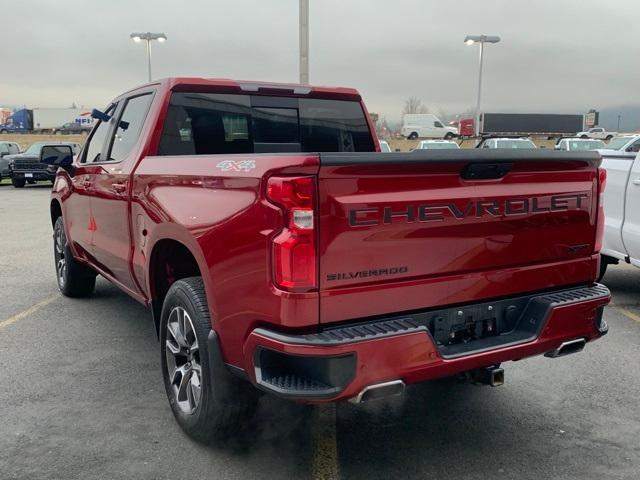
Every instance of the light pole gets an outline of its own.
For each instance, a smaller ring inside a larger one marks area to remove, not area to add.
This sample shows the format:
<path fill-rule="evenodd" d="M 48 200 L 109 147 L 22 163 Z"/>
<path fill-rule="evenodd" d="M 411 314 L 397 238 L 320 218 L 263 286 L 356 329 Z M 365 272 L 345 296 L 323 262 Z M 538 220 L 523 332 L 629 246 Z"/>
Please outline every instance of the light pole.
<path fill-rule="evenodd" d="M 309 84 L 309 0 L 299 0 L 299 80 L 301 84 Z"/>
<path fill-rule="evenodd" d="M 142 41 L 146 41 L 147 64 L 148 76 L 148 80 L 150 83 L 152 79 L 151 72 L 151 52 L 150 41 L 156 40 L 161 43 L 167 40 L 166 34 L 162 33 L 142 32 L 144 33 L 131 33 L 130 37 L 134 42 L 138 43 Z"/>
<path fill-rule="evenodd" d="M 464 41 L 467 45 L 472 45 L 476 43 L 480 43 L 479 56 L 479 72 L 478 83 L 477 100 L 475 112 L 474 127 L 475 125 L 475 136 L 479 138 L 480 132 L 480 110 L 481 100 L 482 82 L 483 66 L 484 44 L 487 43 L 497 43 L 501 40 L 499 36 L 483 35 L 467 35 Z"/>

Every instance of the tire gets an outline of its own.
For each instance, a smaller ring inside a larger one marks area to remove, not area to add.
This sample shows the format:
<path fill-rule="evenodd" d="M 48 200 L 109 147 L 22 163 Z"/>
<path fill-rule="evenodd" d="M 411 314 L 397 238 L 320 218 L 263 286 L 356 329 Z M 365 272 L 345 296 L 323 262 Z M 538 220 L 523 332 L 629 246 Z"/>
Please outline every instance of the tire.
<path fill-rule="evenodd" d="M 612 135 L 608 135 L 605 139 L 606 141 L 610 141 L 613 137 Z"/>
<path fill-rule="evenodd" d="M 0 134 L 6 134 L 9 132 L 5 129 L 1 129 L 3 130 L 0 130 Z"/>
<path fill-rule="evenodd" d="M 418 138 L 418 133 L 416 132 L 412 132 L 407 138 L 410 140 L 414 140 Z"/>
<path fill-rule="evenodd" d="M 24 188 L 25 184 L 26 183 L 24 179 L 18 179 L 12 178 L 11 182 L 15 189 L 16 188 Z"/>
<path fill-rule="evenodd" d="M 166 296 L 162 308 L 160 328 L 161 363 L 165 388 L 170 406 L 178 424 L 193 439 L 200 442 L 218 441 L 237 433 L 253 416 L 257 403 L 258 391 L 247 382 L 233 376 L 224 365 L 215 334 L 212 330 L 209 310 L 201 277 L 191 277 L 173 282 Z"/>
<path fill-rule="evenodd" d="M 454 138 L 455 138 L 455 134 L 448 132 L 444 137 L 445 140 L 450 140 Z"/>
<path fill-rule="evenodd" d="M 587 139 L 589 138 L 588 135 L 581 135 L 580 139 L 581 138 L 583 139 Z"/>
<path fill-rule="evenodd" d="M 56 276 L 59 289 L 64 296 L 75 298 L 80 298 L 90 296 L 93 292 L 95 288 L 96 278 L 96 273 L 88 267 L 76 261 L 73 256 L 68 243 L 64 226 L 63 219 L 60 215 L 56 221 L 54 227 L 54 256 L 56 272 Z"/>

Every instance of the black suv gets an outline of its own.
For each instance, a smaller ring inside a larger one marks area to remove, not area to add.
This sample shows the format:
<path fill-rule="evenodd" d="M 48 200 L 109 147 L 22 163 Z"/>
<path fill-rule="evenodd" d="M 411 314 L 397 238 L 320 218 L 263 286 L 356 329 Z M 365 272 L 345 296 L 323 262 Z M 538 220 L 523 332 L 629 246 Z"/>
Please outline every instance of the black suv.
<path fill-rule="evenodd" d="M 20 188 L 24 187 L 26 183 L 32 184 L 38 181 L 54 181 L 57 168 L 40 162 L 40 156 L 41 148 L 46 145 L 66 145 L 71 146 L 74 156 L 80 151 L 81 145 L 77 143 L 65 142 L 37 142 L 32 144 L 23 153 L 4 157 L 9 160 L 9 167 L 12 184 L 16 188 Z"/>

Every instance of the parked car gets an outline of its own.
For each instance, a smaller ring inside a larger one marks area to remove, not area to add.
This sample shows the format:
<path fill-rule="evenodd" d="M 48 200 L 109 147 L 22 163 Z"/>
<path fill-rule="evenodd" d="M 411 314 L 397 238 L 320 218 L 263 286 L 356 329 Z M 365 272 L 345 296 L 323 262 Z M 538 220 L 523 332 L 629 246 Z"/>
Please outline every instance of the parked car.
<path fill-rule="evenodd" d="M 56 168 L 40 162 L 40 155 L 42 147 L 46 145 L 68 145 L 76 155 L 81 147 L 79 143 L 65 142 L 37 142 L 32 144 L 22 153 L 8 156 L 10 175 L 12 183 L 15 188 L 20 188 L 24 187 L 26 183 L 34 184 L 38 181 L 51 181 L 55 178 Z"/>
<path fill-rule="evenodd" d="M 455 127 L 445 126 L 441 120 L 436 116 L 432 114 L 405 114 L 403 117 L 403 124 L 401 128 L 401 132 L 402 136 L 408 139 L 427 138 L 451 139 L 456 137 L 459 130 Z"/>
<path fill-rule="evenodd" d="M 606 144 L 601 140 L 590 139 L 580 138 L 563 138 L 559 139 L 555 146 L 555 150 L 572 151 L 589 151 L 601 149 L 606 148 Z"/>
<path fill-rule="evenodd" d="M 459 145 L 456 142 L 448 140 L 424 140 L 419 142 L 415 149 L 415 150 L 428 149 L 459 149 Z"/>
<path fill-rule="evenodd" d="M 5 178 L 9 178 L 9 172 L 10 155 L 12 155 L 20 153 L 20 146 L 14 142 L 10 142 L 0 141 L 0 181 Z"/>
<path fill-rule="evenodd" d="M 607 132 L 604 128 L 600 127 L 593 127 L 588 130 L 576 133 L 576 137 L 597 139 L 610 141 L 614 136 L 616 136 L 618 132 Z"/>
<path fill-rule="evenodd" d="M 381 140 L 379 140 L 380 147 L 382 152 L 386 153 L 390 153 L 392 151 L 390 146 L 387 141 Z"/>
<path fill-rule="evenodd" d="M 477 148 L 492 149 L 537 149 L 536 145 L 529 138 L 516 138 L 500 137 L 498 138 L 485 138 L 478 144 Z"/>
<path fill-rule="evenodd" d="M 604 148 L 611 155 L 620 155 L 632 158 L 640 151 L 640 135 L 620 135 L 611 139 Z"/>
<path fill-rule="evenodd" d="M 91 125 L 76 123 L 78 122 L 68 122 L 59 127 L 53 130 L 53 133 L 57 135 L 72 134 L 76 134 L 87 135 L 91 130 L 92 126 Z"/>
<path fill-rule="evenodd" d="M 574 353 L 608 332 L 602 309 L 611 299 L 607 288 L 596 283 L 603 216 L 600 200 L 604 179 L 597 153 L 476 149 L 388 154 L 375 152 L 375 131 L 357 90 L 193 78 L 163 79 L 123 93 L 108 106 L 77 158 L 71 161 L 71 147 L 42 148 L 42 161 L 59 167 L 50 201 L 57 283 L 62 294 L 73 298 L 92 294 L 98 273 L 150 308 L 160 340 L 161 368 L 169 404 L 178 423 L 192 437 L 202 441 L 235 431 L 254 412 L 258 391 L 307 404 L 351 399 L 356 404 L 403 393 L 406 384 L 465 373 L 476 382 L 496 386 L 504 382 L 503 362 L 544 354 L 552 358 Z"/>
<path fill-rule="evenodd" d="M 601 150 L 602 160 L 602 166 L 607 172 L 606 188 L 604 196 L 605 223 L 603 245 L 601 252 L 600 277 L 604 275 L 609 264 L 617 264 L 620 260 L 640 268 L 640 207 L 640 154 L 632 156 L 620 154 L 625 153 L 608 150 Z"/>

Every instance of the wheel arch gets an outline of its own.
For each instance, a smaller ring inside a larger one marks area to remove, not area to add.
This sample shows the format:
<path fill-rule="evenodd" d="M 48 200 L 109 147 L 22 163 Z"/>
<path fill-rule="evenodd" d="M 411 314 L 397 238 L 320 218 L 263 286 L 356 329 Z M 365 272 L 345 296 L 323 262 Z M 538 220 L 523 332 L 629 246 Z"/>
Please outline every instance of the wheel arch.
<path fill-rule="evenodd" d="M 50 203 L 50 214 L 52 226 L 55 226 L 55 224 L 58 218 L 62 216 L 62 208 L 60 202 L 56 199 L 52 199 Z"/>
<path fill-rule="evenodd" d="M 147 272 L 147 277 L 149 297 L 156 333 L 158 333 L 163 302 L 169 289 L 174 282 L 181 279 L 196 276 L 202 277 L 211 317 L 213 318 L 212 299 L 207 272 L 208 270 L 204 256 L 197 242 L 193 241 L 193 243 L 172 237 L 163 237 L 157 239 L 150 250 Z"/>

